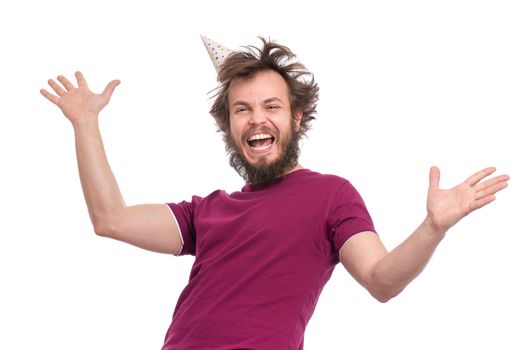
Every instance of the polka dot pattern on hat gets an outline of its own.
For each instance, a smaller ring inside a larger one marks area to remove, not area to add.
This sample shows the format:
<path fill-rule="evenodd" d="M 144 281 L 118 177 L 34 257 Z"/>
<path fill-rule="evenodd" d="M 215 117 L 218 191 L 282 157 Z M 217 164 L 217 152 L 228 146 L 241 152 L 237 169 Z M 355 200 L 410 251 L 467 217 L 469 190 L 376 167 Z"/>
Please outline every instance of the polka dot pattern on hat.
<path fill-rule="evenodd" d="M 232 51 L 222 45 L 206 37 L 201 35 L 202 40 L 214 65 L 218 74 L 221 65 Z"/>

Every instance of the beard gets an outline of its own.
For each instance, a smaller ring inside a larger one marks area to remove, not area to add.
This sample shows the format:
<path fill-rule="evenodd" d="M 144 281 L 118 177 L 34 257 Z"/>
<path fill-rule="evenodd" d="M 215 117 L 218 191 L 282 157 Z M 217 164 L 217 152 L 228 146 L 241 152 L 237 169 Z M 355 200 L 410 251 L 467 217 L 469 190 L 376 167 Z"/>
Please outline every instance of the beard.
<path fill-rule="evenodd" d="M 300 152 L 299 142 L 300 140 L 300 135 L 292 126 L 289 136 L 282 138 L 281 143 L 282 154 L 272 162 L 263 159 L 256 164 L 251 164 L 243 155 L 240 147 L 232 138 L 230 132 L 224 133 L 224 141 L 226 146 L 226 150 L 229 156 L 229 163 L 235 170 L 246 182 L 256 186 L 263 186 L 271 183 L 283 176 L 286 172 L 290 170 L 298 164 L 298 159 Z"/>

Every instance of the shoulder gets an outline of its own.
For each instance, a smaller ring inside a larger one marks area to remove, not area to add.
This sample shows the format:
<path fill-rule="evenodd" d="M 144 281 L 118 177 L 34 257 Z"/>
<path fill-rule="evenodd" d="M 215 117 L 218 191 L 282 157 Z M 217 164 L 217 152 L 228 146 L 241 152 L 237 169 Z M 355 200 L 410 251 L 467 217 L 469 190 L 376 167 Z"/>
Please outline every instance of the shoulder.
<path fill-rule="evenodd" d="M 333 207 L 337 207 L 341 205 L 364 205 L 364 202 L 359 192 L 353 184 L 346 178 L 337 175 L 329 174 L 323 174 L 310 171 L 311 182 L 312 186 L 311 187 L 316 189 L 316 193 L 322 192 Z"/>
<path fill-rule="evenodd" d="M 354 189 L 354 188 L 350 181 L 347 179 L 338 175 L 330 174 L 325 174 L 317 172 L 307 169 L 301 169 L 304 170 L 301 175 L 303 179 L 313 183 L 317 185 L 321 185 L 325 188 L 331 188 L 335 190 L 339 190 L 343 188 Z"/>
<path fill-rule="evenodd" d="M 213 202 L 222 198 L 230 197 L 225 191 L 221 190 L 216 190 L 204 196 L 197 195 L 193 195 L 190 200 L 184 200 L 177 204 L 183 207 L 186 207 L 193 210 L 206 203 Z"/>
<path fill-rule="evenodd" d="M 223 190 L 218 189 L 204 196 L 194 195 L 192 197 L 192 203 L 196 205 L 201 204 L 201 203 L 211 201 L 218 200 L 226 198 L 229 198 L 230 196 L 227 192 Z"/>

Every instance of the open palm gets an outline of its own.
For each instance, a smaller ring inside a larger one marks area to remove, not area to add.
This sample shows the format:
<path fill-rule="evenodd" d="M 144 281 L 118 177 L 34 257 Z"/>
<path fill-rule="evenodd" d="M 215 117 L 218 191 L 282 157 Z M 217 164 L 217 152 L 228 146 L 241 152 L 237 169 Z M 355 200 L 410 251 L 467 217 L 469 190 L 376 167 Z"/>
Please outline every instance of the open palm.
<path fill-rule="evenodd" d="M 119 80 L 114 80 L 109 83 L 101 94 L 93 93 L 89 88 L 86 81 L 81 72 L 76 72 L 75 75 L 77 81 L 78 87 L 76 87 L 67 79 L 63 76 L 58 76 L 57 80 L 61 83 L 61 85 L 55 81 L 51 79 L 48 82 L 51 87 L 57 95 L 53 94 L 44 89 L 40 90 L 43 96 L 59 107 L 67 118 L 72 122 L 74 122 L 84 117 L 89 116 L 97 115 L 109 102 L 113 92 L 116 87 L 120 82 Z"/>
<path fill-rule="evenodd" d="M 432 167 L 430 171 L 430 182 L 427 203 L 428 216 L 434 228 L 440 231 L 446 231 L 464 217 L 473 211 L 482 207 L 493 201 L 495 198 L 494 194 L 506 187 L 510 176 L 504 175 L 500 175 L 491 179 L 483 180 L 488 176 L 494 173 L 496 169 L 492 167 L 481 170 L 471 176 L 464 182 L 450 189 L 439 189 L 440 173 L 438 167 Z"/>

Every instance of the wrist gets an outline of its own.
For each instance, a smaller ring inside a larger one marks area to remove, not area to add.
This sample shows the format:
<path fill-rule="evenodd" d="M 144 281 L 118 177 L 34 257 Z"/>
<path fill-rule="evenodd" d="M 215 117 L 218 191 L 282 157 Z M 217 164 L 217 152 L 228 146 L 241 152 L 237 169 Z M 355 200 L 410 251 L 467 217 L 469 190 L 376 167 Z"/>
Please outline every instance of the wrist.
<path fill-rule="evenodd" d="M 93 113 L 86 113 L 79 117 L 71 120 L 70 121 L 72 125 L 75 130 L 78 129 L 83 128 L 87 126 L 94 125 L 98 126 L 98 115 Z"/>
<path fill-rule="evenodd" d="M 447 231 L 447 229 L 441 228 L 436 226 L 431 219 L 429 215 L 427 215 L 423 222 L 421 226 L 424 228 L 424 232 L 425 232 L 430 236 L 439 240 L 443 239 Z"/>

